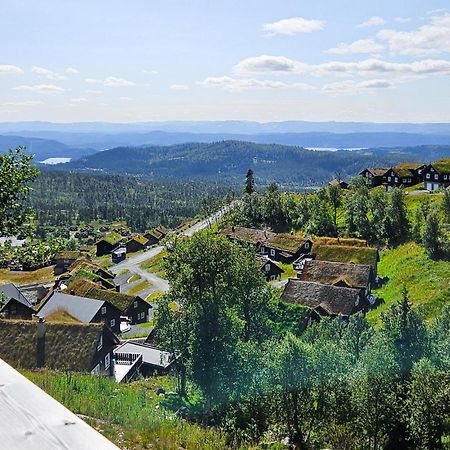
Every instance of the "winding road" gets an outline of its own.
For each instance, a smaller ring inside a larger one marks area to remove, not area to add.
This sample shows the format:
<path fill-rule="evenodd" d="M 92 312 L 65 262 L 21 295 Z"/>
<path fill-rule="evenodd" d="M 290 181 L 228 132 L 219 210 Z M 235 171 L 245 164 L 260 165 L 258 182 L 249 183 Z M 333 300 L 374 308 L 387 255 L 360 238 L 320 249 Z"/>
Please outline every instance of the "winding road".
<path fill-rule="evenodd" d="M 110 271 L 118 276 L 121 272 L 128 270 L 130 278 L 134 274 L 138 274 L 141 278 L 137 283 L 147 280 L 151 283 L 150 287 L 138 293 L 138 294 L 144 298 L 155 292 L 165 292 L 169 290 L 169 285 L 167 281 L 148 271 L 140 267 L 144 262 L 159 255 L 165 248 L 159 245 L 140 253 L 136 254 L 109 268 Z M 198 232 L 210 226 L 217 221 L 232 208 L 236 205 L 236 202 L 224 207 L 220 210 L 212 215 L 196 223 L 182 232 L 181 235 L 189 237 Z"/>

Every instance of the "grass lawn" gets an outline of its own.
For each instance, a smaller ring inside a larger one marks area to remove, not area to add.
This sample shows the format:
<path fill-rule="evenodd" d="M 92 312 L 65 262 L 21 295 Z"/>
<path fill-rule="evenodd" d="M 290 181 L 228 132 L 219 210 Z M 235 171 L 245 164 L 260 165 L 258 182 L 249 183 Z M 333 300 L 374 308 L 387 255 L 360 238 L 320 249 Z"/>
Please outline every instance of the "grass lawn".
<path fill-rule="evenodd" d="M 224 436 L 212 429 L 205 429 L 196 424 L 176 418 L 175 411 L 181 406 L 186 406 L 194 415 L 198 413 L 199 397 L 194 391 L 189 401 L 183 401 L 176 395 L 157 396 L 156 392 L 159 387 L 163 387 L 167 392 L 175 392 L 175 380 L 171 377 L 155 377 L 127 384 L 118 384 L 107 379 L 89 375 L 56 373 L 44 370 L 40 372 L 25 372 L 24 375 L 61 403 L 77 414 L 122 449 L 142 450 L 151 448 L 157 450 L 182 448 L 188 450 L 220 450 L 227 447 Z"/>
<path fill-rule="evenodd" d="M 12 272 L 8 269 L 0 269 L 0 284 L 4 284 L 12 282 L 19 285 L 23 285 L 37 283 L 50 283 L 54 281 L 55 277 L 53 273 L 54 266 L 47 267 L 32 271 L 24 271 Z"/>
<path fill-rule="evenodd" d="M 118 274 L 120 275 L 124 275 L 130 273 L 130 270 L 129 269 L 125 269 L 123 270 Z"/>
<path fill-rule="evenodd" d="M 297 271 L 294 270 L 293 265 L 292 263 L 288 263 L 280 264 L 282 263 L 278 263 L 276 264 L 284 270 L 284 272 L 281 276 L 281 278 L 282 280 L 290 278 L 296 278 L 297 274 Z"/>
<path fill-rule="evenodd" d="M 163 295 L 163 292 L 159 291 L 154 291 L 156 292 L 151 293 L 145 300 L 150 303 L 155 301 Z"/>
<path fill-rule="evenodd" d="M 139 274 L 136 274 L 132 275 L 128 281 L 130 283 L 132 283 L 141 279 L 141 276 Z"/>
<path fill-rule="evenodd" d="M 159 278 L 165 279 L 166 275 L 164 269 L 163 270 L 164 257 L 167 256 L 167 252 L 165 250 L 157 255 L 143 262 L 140 266 L 141 269 L 146 270 L 150 273 L 156 274 Z"/>
<path fill-rule="evenodd" d="M 143 281 L 139 283 L 127 292 L 128 295 L 133 295 L 137 294 L 142 291 L 149 288 L 151 285 L 150 281 L 146 280 Z"/>
<path fill-rule="evenodd" d="M 386 302 L 367 314 L 367 318 L 372 322 L 379 323 L 382 312 L 387 311 L 390 305 L 397 300 L 401 299 L 403 285 L 408 289 L 410 300 L 414 306 L 423 308 L 426 318 L 431 320 L 440 312 L 444 305 L 450 305 L 450 261 L 434 261 L 428 258 L 422 248 L 412 241 L 396 248 L 383 251 L 378 268 L 379 275 L 389 279 L 385 285 L 374 291 Z"/>

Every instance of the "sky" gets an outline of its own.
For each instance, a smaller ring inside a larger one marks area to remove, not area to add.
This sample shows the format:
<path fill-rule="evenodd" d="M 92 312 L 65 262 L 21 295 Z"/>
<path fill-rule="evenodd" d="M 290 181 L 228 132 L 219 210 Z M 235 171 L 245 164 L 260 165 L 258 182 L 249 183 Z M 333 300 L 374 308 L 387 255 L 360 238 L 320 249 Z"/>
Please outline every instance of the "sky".
<path fill-rule="evenodd" d="M 59 122 L 99 121 L 122 122 L 181 120 L 253 120 L 261 122 L 291 120 L 325 121 L 422 122 L 450 122 L 450 9 L 449 0 L 273 0 L 0 0 L 0 121 L 19 121 L 38 120 Z"/>

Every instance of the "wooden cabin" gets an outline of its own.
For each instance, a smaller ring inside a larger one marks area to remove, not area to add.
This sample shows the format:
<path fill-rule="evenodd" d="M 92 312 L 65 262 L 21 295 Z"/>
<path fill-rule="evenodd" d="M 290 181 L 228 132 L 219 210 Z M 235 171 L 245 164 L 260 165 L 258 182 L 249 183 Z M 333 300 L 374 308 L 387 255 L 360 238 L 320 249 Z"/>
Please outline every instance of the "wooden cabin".
<path fill-rule="evenodd" d="M 106 235 L 96 243 L 96 256 L 99 257 L 104 255 L 108 255 L 120 244 L 122 240 L 122 236 L 117 233 L 110 233 Z"/>
<path fill-rule="evenodd" d="M 17 368 L 32 370 L 39 368 L 47 368 L 53 370 L 91 373 L 97 375 L 110 377 L 114 375 L 113 358 L 113 349 L 119 342 L 117 336 L 107 327 L 102 324 L 62 323 L 39 321 L 0 320 L 0 342 L 4 343 L 0 348 L 0 358 Z"/>
<path fill-rule="evenodd" d="M 403 188 L 416 185 L 423 181 L 423 176 L 422 172 L 425 166 L 420 163 L 402 163 L 390 169 L 385 173 L 384 178 L 385 178 L 384 183 L 387 191 L 391 191 L 394 187 Z"/>
<path fill-rule="evenodd" d="M 35 312 L 31 303 L 13 283 L 10 283 L 0 286 L 0 317 L 7 319 L 18 319 L 31 320 L 33 315 Z"/>
<path fill-rule="evenodd" d="M 54 263 L 55 265 L 54 270 L 54 274 L 57 275 L 61 274 L 67 271 L 71 265 L 75 262 L 80 255 L 80 251 L 61 251 L 56 254 L 54 258 Z"/>
<path fill-rule="evenodd" d="M 426 166 L 423 171 L 424 186 L 426 190 L 431 191 L 449 187 L 450 185 L 450 158 L 443 158 L 443 159 L 436 161 L 433 163 Z"/>
<path fill-rule="evenodd" d="M 147 240 L 144 236 L 140 235 L 138 235 L 129 239 L 125 244 L 126 252 L 129 253 L 133 253 L 135 252 L 144 250 L 147 246 Z"/>
<path fill-rule="evenodd" d="M 271 281 L 276 280 L 281 278 L 281 276 L 285 271 L 280 267 L 273 261 L 266 257 L 260 255 L 257 259 L 260 269 L 263 273 L 267 281 Z"/>
<path fill-rule="evenodd" d="M 376 167 L 371 168 L 367 168 L 358 174 L 364 178 L 366 183 L 369 188 L 377 187 L 383 184 L 385 180 L 384 176 L 389 169 L 390 168 Z"/>

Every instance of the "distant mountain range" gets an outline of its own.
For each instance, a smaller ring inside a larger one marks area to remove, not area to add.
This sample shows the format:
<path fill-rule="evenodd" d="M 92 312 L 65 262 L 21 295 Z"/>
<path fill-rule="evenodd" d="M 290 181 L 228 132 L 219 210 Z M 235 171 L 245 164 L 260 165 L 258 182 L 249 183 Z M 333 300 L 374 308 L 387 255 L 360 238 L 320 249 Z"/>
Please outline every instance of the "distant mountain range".
<path fill-rule="evenodd" d="M 211 143 L 223 141 L 243 141 L 262 144 L 274 144 L 295 146 L 307 148 L 322 148 L 345 149 L 389 147 L 408 147 L 424 145 L 450 145 L 450 124 L 393 124 L 326 122 L 303 122 L 299 121 L 263 123 L 239 121 L 204 122 L 154 122 L 117 124 L 96 122 L 63 124 L 44 122 L 32 122 L 0 123 L 0 151 L 19 145 L 26 145 L 29 152 L 34 153 L 38 161 L 50 158 L 69 158 L 76 159 L 96 152 L 119 147 L 158 146 L 191 143 Z"/>
<path fill-rule="evenodd" d="M 96 152 L 96 150 L 88 148 L 80 148 L 72 146 L 53 140 L 30 137 L 7 135 L 9 136 L 0 135 L 0 152 L 4 152 L 11 148 L 16 148 L 20 146 L 26 147 L 26 152 L 30 154 L 34 154 L 37 162 L 56 157 L 64 157 L 73 159 L 77 159 L 83 156 L 91 154 Z"/>
<path fill-rule="evenodd" d="M 313 151 L 298 147 L 291 146 L 260 144 L 238 141 L 223 141 L 209 144 L 196 143 L 167 146 L 132 147 L 120 147 L 96 153 L 66 164 L 54 166 L 58 169 L 102 173 L 129 175 L 165 180 L 201 180 L 223 184 L 241 184 L 248 169 L 253 168 L 258 184 L 263 185 L 275 180 L 283 186 L 292 187 L 316 186 L 327 182 L 338 172 L 344 179 L 354 176 L 367 166 L 390 166 L 400 162 L 429 162 L 450 154 L 450 146 L 425 146 L 401 148 L 381 148 L 369 150 L 341 151 Z"/>

